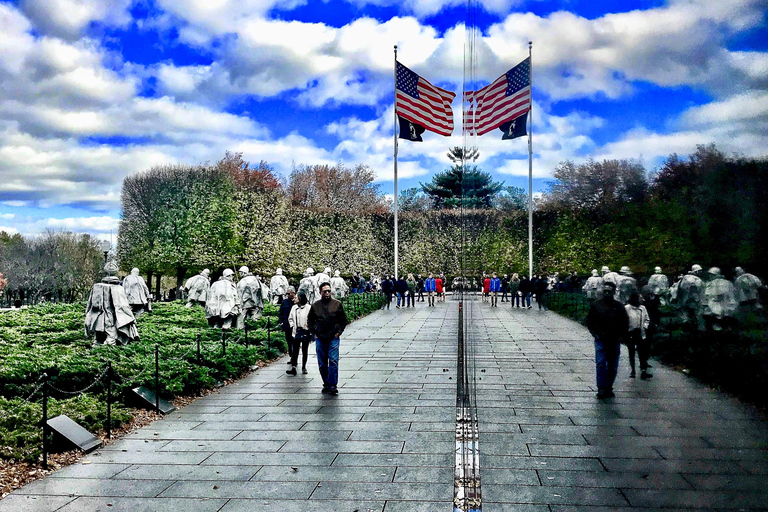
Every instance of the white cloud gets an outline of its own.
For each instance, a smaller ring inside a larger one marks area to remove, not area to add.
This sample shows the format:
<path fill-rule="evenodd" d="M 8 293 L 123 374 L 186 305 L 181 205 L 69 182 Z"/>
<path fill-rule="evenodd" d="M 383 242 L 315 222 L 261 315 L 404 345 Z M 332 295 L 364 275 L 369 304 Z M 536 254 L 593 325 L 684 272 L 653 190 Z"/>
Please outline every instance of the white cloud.
<path fill-rule="evenodd" d="M 127 9 L 133 0 L 22 0 L 20 6 L 23 11 L 41 32 L 59 37 L 71 39 L 77 38 L 91 22 L 99 21 L 111 26 L 123 26 L 130 22 L 131 19 Z"/>
<path fill-rule="evenodd" d="M 4 232 L 10 235 L 13 235 L 19 233 L 17 229 L 13 227 L 4 226 L 0 226 L 0 232 Z"/>
<path fill-rule="evenodd" d="M 93 232 L 107 233 L 111 231 L 117 232 L 119 225 L 119 219 L 107 216 L 102 216 L 98 217 L 72 217 L 60 219 L 50 218 L 43 221 L 48 228 L 55 229 L 62 229 L 68 231 L 79 233 L 95 233 Z"/>
<path fill-rule="evenodd" d="M 5 220 L 11 220 L 15 218 L 15 214 L 0 214 L 0 219 Z"/>

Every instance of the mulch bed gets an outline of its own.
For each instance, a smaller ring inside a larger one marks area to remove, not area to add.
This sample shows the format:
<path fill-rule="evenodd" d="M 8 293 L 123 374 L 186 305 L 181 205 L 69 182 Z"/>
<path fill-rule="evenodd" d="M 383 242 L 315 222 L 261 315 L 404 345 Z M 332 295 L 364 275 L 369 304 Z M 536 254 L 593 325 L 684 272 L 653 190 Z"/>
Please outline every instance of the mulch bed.
<path fill-rule="evenodd" d="M 78 449 L 64 452 L 48 454 L 48 469 L 43 469 L 42 460 L 36 463 L 31 463 L 0 459 L 0 500 L 15 490 L 33 481 L 41 478 L 59 469 L 75 463 L 86 455 Z M 129 409 L 133 415 L 133 419 L 120 428 L 112 429 L 112 439 L 107 439 L 105 431 L 99 431 L 95 435 L 103 441 L 102 446 L 107 446 L 116 440 L 145 426 L 163 417 L 163 415 L 155 412 L 142 409 Z M 188 405 L 197 398 L 218 392 L 218 388 L 203 390 L 196 395 L 178 396 L 172 400 L 173 405 L 178 408 Z M 252 371 L 248 371 L 236 379 L 230 379 L 221 383 L 223 387 L 249 375 Z M 258 361 L 255 365 L 261 368 L 270 365 L 273 361 Z"/>

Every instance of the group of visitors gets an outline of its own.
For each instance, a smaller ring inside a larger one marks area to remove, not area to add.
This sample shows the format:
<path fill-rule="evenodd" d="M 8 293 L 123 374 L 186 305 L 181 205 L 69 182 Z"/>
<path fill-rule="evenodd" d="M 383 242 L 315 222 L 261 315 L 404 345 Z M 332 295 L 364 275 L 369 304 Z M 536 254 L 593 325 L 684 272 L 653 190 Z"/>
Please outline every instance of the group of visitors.
<path fill-rule="evenodd" d="M 398 278 L 393 275 L 384 276 L 380 284 L 380 289 L 387 299 L 381 309 L 390 309 L 393 297 L 396 298 L 396 309 L 414 307 L 416 301 L 424 302 L 426 293 L 428 306 L 434 307 L 436 302 L 445 302 L 445 277 L 441 274 L 436 276 L 430 272 L 425 280 L 420 274 L 416 276 L 410 272 L 406 277 L 402 275 Z"/>
<path fill-rule="evenodd" d="M 506 273 L 500 279 L 495 272 L 489 276 L 484 273 L 481 279 L 482 287 L 482 302 L 491 304 L 491 307 L 498 307 L 498 297 L 501 296 L 501 302 L 509 302 L 513 308 L 532 308 L 531 299 L 535 299 L 539 310 L 547 310 L 547 295 L 549 291 L 549 282 L 544 275 L 534 275 L 531 280 L 524 274 L 521 279 L 518 273 L 512 273 L 511 279 Z"/>

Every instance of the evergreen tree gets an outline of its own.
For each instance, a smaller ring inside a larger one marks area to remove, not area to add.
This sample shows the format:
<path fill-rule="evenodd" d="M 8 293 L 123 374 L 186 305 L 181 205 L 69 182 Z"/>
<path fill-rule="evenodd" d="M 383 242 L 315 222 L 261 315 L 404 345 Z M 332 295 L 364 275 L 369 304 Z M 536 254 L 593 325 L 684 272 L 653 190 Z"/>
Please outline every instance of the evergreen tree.
<path fill-rule="evenodd" d="M 477 166 L 467 164 L 476 160 L 478 156 L 478 149 L 465 149 L 461 147 L 452 147 L 447 155 L 453 164 L 450 168 L 434 176 L 431 183 L 420 183 L 422 191 L 430 197 L 435 208 L 491 208 L 495 197 L 503 187 L 503 182 L 495 182 L 489 173 L 481 171 Z"/>

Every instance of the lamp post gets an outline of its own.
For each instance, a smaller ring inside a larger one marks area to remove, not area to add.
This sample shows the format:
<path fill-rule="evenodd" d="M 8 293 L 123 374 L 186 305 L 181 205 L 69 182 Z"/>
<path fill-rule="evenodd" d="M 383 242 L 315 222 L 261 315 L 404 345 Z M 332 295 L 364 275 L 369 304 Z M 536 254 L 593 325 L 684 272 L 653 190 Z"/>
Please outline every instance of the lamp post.
<path fill-rule="evenodd" d="M 100 248 L 104 254 L 104 262 L 106 266 L 109 251 L 111 248 L 111 243 L 108 241 L 104 240 L 99 243 Z"/>

